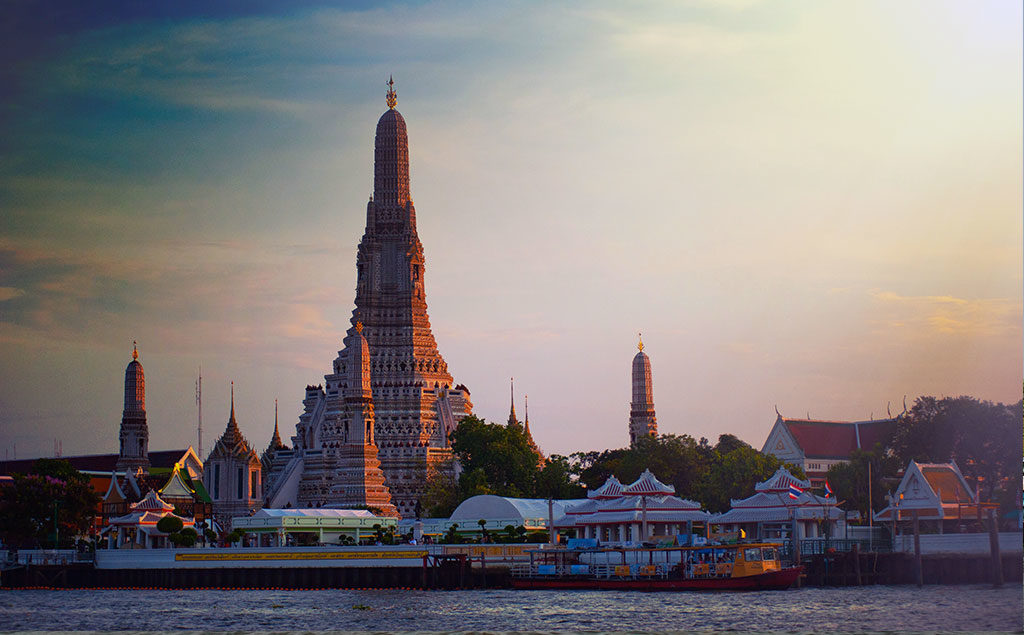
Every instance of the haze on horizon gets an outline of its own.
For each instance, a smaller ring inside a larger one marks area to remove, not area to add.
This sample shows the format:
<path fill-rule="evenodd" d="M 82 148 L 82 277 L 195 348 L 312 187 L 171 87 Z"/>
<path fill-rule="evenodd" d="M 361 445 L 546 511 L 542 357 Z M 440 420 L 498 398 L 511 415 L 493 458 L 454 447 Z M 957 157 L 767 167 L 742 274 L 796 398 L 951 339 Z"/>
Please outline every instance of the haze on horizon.
<path fill-rule="evenodd" d="M 5 7 L 0 78 L 0 441 L 21 458 L 50 455 L 57 437 L 65 454 L 116 452 L 126 366 L 136 339 L 145 373 L 151 450 L 196 445 L 195 376 L 203 366 L 205 452 L 225 428 L 232 379 L 240 428 L 257 451 L 267 446 L 279 398 L 282 436 L 292 435 L 306 384 L 321 382 L 340 346 L 354 300 L 355 255 L 372 186 L 373 134 L 390 74 L 409 130 L 412 193 L 426 256 L 427 300 L 434 334 L 456 382 L 469 386 L 477 415 L 499 423 L 508 416 L 508 377 L 516 377 L 517 413 L 528 393 L 533 435 L 546 454 L 624 446 L 628 441 L 629 372 L 639 330 L 651 359 L 659 431 L 714 439 L 727 431 L 760 448 L 779 408 L 784 416 L 860 420 L 898 412 L 918 395 L 966 395 L 1009 403 L 1022 398 L 1022 10 L 1019 2 L 775 3 L 735 0 L 729 2 L 401 3 L 255 3 L 244 9 L 187 2 L 150 8 L 128 3 L 107 14 L 69 2 L 60 14 L 38 15 L 30 3 Z"/>

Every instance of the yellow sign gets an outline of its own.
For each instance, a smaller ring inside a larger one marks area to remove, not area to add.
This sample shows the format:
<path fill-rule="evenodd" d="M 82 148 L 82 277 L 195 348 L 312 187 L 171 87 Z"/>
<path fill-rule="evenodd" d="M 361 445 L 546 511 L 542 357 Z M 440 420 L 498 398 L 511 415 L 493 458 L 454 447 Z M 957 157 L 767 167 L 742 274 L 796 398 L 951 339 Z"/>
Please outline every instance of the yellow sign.
<path fill-rule="evenodd" d="M 176 561 L 258 561 L 281 560 L 338 560 L 361 559 L 398 559 L 421 558 L 428 554 L 424 549 L 414 551 L 342 551 L 320 552 L 250 552 L 178 553 L 174 555 Z"/>

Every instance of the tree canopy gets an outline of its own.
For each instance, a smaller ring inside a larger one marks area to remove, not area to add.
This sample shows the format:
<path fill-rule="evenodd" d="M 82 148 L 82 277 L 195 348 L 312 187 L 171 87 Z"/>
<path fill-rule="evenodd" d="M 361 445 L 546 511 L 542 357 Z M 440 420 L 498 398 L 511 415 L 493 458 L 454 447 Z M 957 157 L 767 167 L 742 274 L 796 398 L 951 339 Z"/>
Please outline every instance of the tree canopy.
<path fill-rule="evenodd" d="M 918 397 L 910 411 L 898 421 L 892 445 L 892 451 L 899 461 L 899 467 L 903 468 L 912 460 L 937 463 L 955 461 L 966 478 L 978 479 L 983 499 L 991 499 L 1004 480 L 1019 473 L 1021 462 L 1022 421 L 1024 421 L 1024 402 L 1008 405 L 979 400 L 968 396 L 937 398 L 929 396 Z"/>
<path fill-rule="evenodd" d="M 39 459 L 34 464 L 30 474 L 13 474 L 13 484 L 0 490 L 0 534 L 7 545 L 14 547 L 52 547 L 58 536 L 60 545 L 65 546 L 73 544 L 75 537 L 87 532 L 96 514 L 100 498 L 92 488 L 87 478 L 79 472 L 66 460 L 54 459 Z M 55 517 L 59 536 L 54 535 Z"/>
<path fill-rule="evenodd" d="M 782 464 L 775 456 L 763 454 L 732 434 L 722 434 L 716 445 L 712 446 L 703 438 L 697 441 L 688 435 L 669 435 L 641 437 L 632 447 L 611 450 L 574 453 L 571 457 L 571 471 L 590 490 L 601 486 L 609 476 L 615 475 L 624 485 L 634 481 L 647 468 L 660 480 L 675 487 L 677 496 L 701 502 L 711 513 L 729 510 L 730 499 L 748 497 L 753 491 L 754 485 L 769 478 Z M 805 475 L 800 468 L 786 464 L 787 469 L 802 479 Z"/>
<path fill-rule="evenodd" d="M 461 467 L 461 473 L 457 481 L 450 465 L 441 466 L 428 474 L 426 491 L 422 503 L 428 514 L 435 517 L 449 515 L 461 501 L 476 495 L 489 494 L 518 498 L 576 498 L 583 495 L 583 489 L 575 482 L 567 458 L 554 455 L 541 464 L 522 426 L 489 423 L 475 416 L 467 416 L 461 420 L 450 438 L 452 449 Z"/>

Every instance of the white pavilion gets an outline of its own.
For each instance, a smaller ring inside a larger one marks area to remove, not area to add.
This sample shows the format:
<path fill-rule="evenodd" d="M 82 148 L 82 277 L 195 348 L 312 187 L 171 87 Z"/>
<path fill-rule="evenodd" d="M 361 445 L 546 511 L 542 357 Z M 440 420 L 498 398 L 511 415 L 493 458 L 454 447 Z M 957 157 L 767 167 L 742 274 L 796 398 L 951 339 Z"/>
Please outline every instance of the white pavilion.
<path fill-rule="evenodd" d="M 166 516 L 175 516 L 181 520 L 183 527 L 195 528 L 194 518 L 178 516 L 173 513 L 174 506 L 162 500 L 155 490 L 150 490 L 143 499 L 130 505 L 130 512 L 125 515 L 110 519 L 108 525 L 103 531 L 108 535 L 108 548 L 160 548 L 167 547 L 167 534 L 157 529 L 157 523 Z"/>
<path fill-rule="evenodd" d="M 575 530 L 577 537 L 595 539 L 602 542 L 619 543 L 673 540 L 680 534 L 691 535 L 694 523 L 705 525 L 712 516 L 702 509 L 699 503 L 674 496 L 674 487 L 660 482 L 648 469 L 633 483 L 625 487 L 613 475 L 600 488 L 588 493 L 589 500 L 566 510 L 565 515 L 555 521 L 555 528 L 562 530 Z"/>
<path fill-rule="evenodd" d="M 722 532 L 744 532 L 749 539 L 788 539 L 796 522 L 797 539 L 816 538 L 823 536 L 819 526 L 828 523 L 828 536 L 839 536 L 845 513 L 837 506 L 835 497 L 820 497 L 809 492 L 811 482 L 797 478 L 781 466 L 771 478 L 756 485 L 754 495 L 742 500 L 731 499 L 731 510 L 712 517 L 711 524 L 720 527 Z M 790 496 L 791 485 L 802 491 L 795 499 Z"/>

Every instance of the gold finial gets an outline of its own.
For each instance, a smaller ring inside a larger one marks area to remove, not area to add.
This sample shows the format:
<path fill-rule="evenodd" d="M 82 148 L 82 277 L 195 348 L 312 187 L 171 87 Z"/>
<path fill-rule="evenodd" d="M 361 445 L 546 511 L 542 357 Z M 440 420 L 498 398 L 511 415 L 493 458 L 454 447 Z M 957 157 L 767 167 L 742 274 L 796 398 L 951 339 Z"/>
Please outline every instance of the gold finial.
<path fill-rule="evenodd" d="M 138 358 L 137 343 L 134 339 L 133 341 L 133 351 L 132 355 L 133 359 L 137 361 Z"/>
<path fill-rule="evenodd" d="M 361 334 L 363 330 L 363 325 L 361 321 L 357 321 L 355 327 L 358 334 Z"/>
<path fill-rule="evenodd" d="M 393 88 L 394 84 L 392 76 L 389 76 L 389 81 L 387 84 L 389 87 L 386 98 L 386 102 L 389 108 L 393 110 L 396 106 L 397 102 L 397 93 Z"/>
<path fill-rule="evenodd" d="M 644 347 L 644 345 L 642 341 L 642 333 L 638 333 L 638 349 L 639 351 L 643 351 Z"/>

